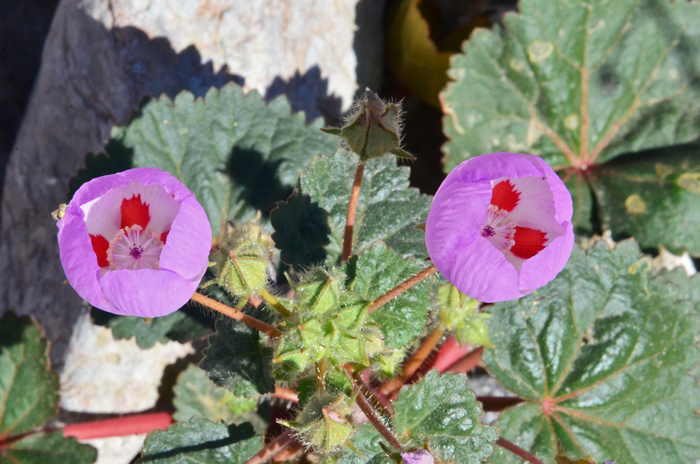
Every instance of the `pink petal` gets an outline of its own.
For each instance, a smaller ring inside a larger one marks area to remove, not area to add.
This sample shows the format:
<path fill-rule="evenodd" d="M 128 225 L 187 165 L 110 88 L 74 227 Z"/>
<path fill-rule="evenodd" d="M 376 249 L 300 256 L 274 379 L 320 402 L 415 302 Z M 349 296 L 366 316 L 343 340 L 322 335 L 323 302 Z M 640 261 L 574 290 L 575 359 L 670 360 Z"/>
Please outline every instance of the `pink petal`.
<path fill-rule="evenodd" d="M 541 176 L 544 172 L 537 160 L 540 158 L 530 155 L 505 153 L 501 152 L 492 154 L 479 156 L 469 159 L 458 166 L 452 171 L 448 177 L 456 176 L 456 180 L 463 182 L 479 182 L 505 178 L 516 178 L 528 176 Z"/>
<path fill-rule="evenodd" d="M 80 207 L 98 198 L 113 189 L 119 188 L 129 184 L 129 180 L 120 174 L 113 174 L 93 179 L 87 182 L 80 187 L 71 200 L 70 204 Z"/>
<path fill-rule="evenodd" d="M 104 296 L 99 282 L 100 278 L 100 268 L 88 234 L 82 211 L 77 206 L 69 206 L 64 217 L 58 223 L 58 239 L 61 262 L 68 280 L 70 284 L 82 298 L 92 305 L 103 310 L 116 314 L 127 314 L 118 309 L 108 301 Z"/>
<path fill-rule="evenodd" d="M 523 263 L 520 274 L 520 281 L 519 288 L 523 295 L 528 294 L 553 280 L 556 276 L 565 266 L 572 252 L 574 243 L 574 235 L 572 223 L 566 222 L 563 225 L 565 231 L 563 236 L 559 237 L 552 242 L 542 251 L 532 258 Z"/>
<path fill-rule="evenodd" d="M 143 167 L 145 168 L 137 168 L 125 171 L 119 174 L 129 179 L 140 183 L 144 185 L 156 184 L 162 186 L 176 201 L 180 202 L 193 194 L 183 183 L 174 176 L 167 172 L 157 168 Z"/>
<path fill-rule="evenodd" d="M 186 279 L 191 279 L 202 272 L 207 267 L 209 254 L 211 248 L 212 236 L 211 227 L 207 216 L 203 209 L 194 196 L 190 196 L 181 203 L 179 213 L 173 222 L 160 258 L 160 268 L 175 272 Z"/>
<path fill-rule="evenodd" d="M 114 306 L 119 308 L 126 314 L 142 317 L 155 317 L 167 315 L 177 310 L 187 302 L 197 289 L 200 279 L 188 280 L 173 272 L 161 270 L 145 269 L 138 270 L 116 270 L 105 273 L 101 280 L 101 286 L 105 296 Z"/>

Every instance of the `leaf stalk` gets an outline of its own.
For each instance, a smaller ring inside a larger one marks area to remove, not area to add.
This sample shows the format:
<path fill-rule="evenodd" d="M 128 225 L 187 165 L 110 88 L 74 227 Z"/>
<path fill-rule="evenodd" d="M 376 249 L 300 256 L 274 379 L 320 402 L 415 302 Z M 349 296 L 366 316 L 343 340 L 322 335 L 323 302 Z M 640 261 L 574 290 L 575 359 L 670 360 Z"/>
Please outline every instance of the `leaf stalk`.
<path fill-rule="evenodd" d="M 191 300 L 245 324 L 259 331 L 264 333 L 273 338 L 279 338 L 283 333 L 275 327 L 246 314 L 239 309 L 233 308 L 199 293 L 195 292 L 191 299 Z"/>

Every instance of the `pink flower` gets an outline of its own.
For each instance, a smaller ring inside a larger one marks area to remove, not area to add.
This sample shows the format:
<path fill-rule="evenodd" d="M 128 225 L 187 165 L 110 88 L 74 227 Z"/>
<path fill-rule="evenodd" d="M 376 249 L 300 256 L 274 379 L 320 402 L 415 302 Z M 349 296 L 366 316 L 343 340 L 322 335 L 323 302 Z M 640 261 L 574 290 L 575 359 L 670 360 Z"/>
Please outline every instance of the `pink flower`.
<path fill-rule="evenodd" d="M 212 238 L 211 227 L 205 212 L 192 193 L 178 180 L 167 172 L 154 168 L 139 168 L 94 179 L 81 186 L 65 210 L 65 215 L 58 223 L 58 238 L 61 262 L 69 282 L 79 295 L 95 307 L 115 314 L 153 317 L 167 315 L 184 305 L 194 293 L 207 268 Z"/>
<path fill-rule="evenodd" d="M 443 276 L 465 294 L 480 301 L 493 302 L 515 299 L 530 293 L 549 282 L 563 269 L 572 251 L 574 238 L 571 221 L 573 210 L 571 196 L 563 183 L 546 162 L 537 156 L 506 153 L 495 153 L 476 157 L 463 162 L 448 175 L 435 196 L 426 225 L 426 245 L 432 261 Z"/>
<path fill-rule="evenodd" d="M 428 451 L 424 449 L 420 449 L 415 451 L 409 452 L 401 453 L 402 460 L 400 464 L 434 464 L 434 459 Z"/>

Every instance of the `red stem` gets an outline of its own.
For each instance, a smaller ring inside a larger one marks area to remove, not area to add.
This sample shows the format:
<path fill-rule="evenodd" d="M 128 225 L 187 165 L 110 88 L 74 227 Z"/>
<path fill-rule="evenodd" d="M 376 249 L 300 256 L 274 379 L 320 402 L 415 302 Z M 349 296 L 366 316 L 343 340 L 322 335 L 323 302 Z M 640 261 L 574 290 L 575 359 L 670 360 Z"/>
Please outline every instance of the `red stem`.
<path fill-rule="evenodd" d="M 481 356 L 483 352 L 484 348 L 483 346 L 472 351 L 465 356 L 454 363 L 446 369 L 447 372 L 460 373 L 467 373 L 480 364 L 481 360 Z"/>
<path fill-rule="evenodd" d="M 138 414 L 118 418 L 70 424 L 63 427 L 64 436 L 69 437 L 74 437 L 79 440 L 83 440 L 97 438 L 104 438 L 147 433 L 155 430 L 164 429 L 168 426 L 173 423 L 171 415 L 165 412 L 156 413 Z"/>
<path fill-rule="evenodd" d="M 533 455 L 519 447 L 513 443 L 501 437 L 499 437 L 495 444 L 511 452 L 521 458 L 533 464 L 545 464 Z"/>
<path fill-rule="evenodd" d="M 441 346 L 437 355 L 431 367 L 436 369 L 441 373 L 443 373 L 452 365 L 466 355 L 470 348 L 468 345 L 460 346 L 456 338 L 452 336 L 445 341 Z"/>
<path fill-rule="evenodd" d="M 510 407 L 524 402 L 523 398 L 515 397 L 504 397 L 482 396 L 477 396 L 477 401 L 481 402 L 485 412 L 500 412 Z"/>

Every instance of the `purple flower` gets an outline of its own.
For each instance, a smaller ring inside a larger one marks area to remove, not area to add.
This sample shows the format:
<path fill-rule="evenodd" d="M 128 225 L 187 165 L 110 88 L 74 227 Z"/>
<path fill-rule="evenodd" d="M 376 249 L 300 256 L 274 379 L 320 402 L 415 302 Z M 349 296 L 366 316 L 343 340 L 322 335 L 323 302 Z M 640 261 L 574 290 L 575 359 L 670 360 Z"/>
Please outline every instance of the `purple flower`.
<path fill-rule="evenodd" d="M 58 223 L 58 238 L 61 262 L 69 282 L 79 295 L 95 307 L 115 314 L 153 317 L 166 315 L 178 309 L 187 302 L 195 291 L 207 268 L 212 238 L 211 227 L 205 212 L 192 193 L 178 180 L 167 172 L 154 168 L 139 168 L 94 179 L 81 186 L 65 210 L 65 215 Z"/>
<path fill-rule="evenodd" d="M 519 298 L 550 282 L 564 267 L 572 251 L 574 239 L 571 221 L 573 210 L 571 196 L 563 183 L 546 162 L 537 156 L 506 153 L 495 153 L 475 157 L 462 163 L 448 175 L 435 196 L 426 225 L 426 245 L 432 261 L 445 278 L 466 295 L 484 302 L 495 302 Z"/>
<path fill-rule="evenodd" d="M 425 449 L 420 449 L 415 451 L 402 453 L 401 454 L 402 459 L 401 464 L 433 464 L 434 460 L 433 456 Z"/>

